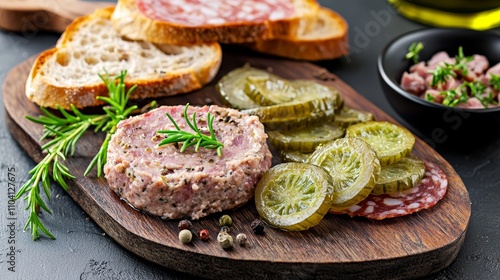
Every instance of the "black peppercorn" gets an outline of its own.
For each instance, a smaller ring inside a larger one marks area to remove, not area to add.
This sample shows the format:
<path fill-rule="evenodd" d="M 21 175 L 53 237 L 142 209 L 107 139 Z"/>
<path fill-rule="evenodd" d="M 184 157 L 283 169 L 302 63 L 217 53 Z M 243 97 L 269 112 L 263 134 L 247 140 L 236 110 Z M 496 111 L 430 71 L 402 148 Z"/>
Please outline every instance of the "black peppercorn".
<path fill-rule="evenodd" d="M 178 229 L 181 230 L 187 229 L 191 229 L 192 225 L 192 223 L 188 220 L 181 220 L 178 225 Z"/>
<path fill-rule="evenodd" d="M 264 234 L 265 225 L 263 221 L 259 219 L 255 219 L 251 224 L 251 229 L 252 229 L 254 233 L 259 235 Z"/>
<path fill-rule="evenodd" d="M 230 233 L 230 228 L 227 226 L 223 226 L 220 231 L 221 232 Z"/>

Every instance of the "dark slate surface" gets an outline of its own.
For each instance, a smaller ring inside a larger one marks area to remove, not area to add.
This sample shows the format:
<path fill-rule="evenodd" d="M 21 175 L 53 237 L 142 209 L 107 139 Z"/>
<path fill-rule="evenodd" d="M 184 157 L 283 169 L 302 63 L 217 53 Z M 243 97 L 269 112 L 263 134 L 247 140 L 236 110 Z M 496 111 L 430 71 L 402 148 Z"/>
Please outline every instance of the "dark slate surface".
<path fill-rule="evenodd" d="M 1 103 L 0 126 L 0 187 L 0 271 L 1 279 L 144 279 L 192 279 L 192 277 L 168 270 L 139 258 L 125 250 L 105 234 L 59 186 L 53 185 L 52 198 L 47 206 L 54 211 L 52 215 L 43 214 L 44 221 L 58 240 L 41 239 L 33 242 L 29 233 L 22 230 L 26 219 L 25 201 L 16 201 L 13 216 L 8 211 L 8 179 L 13 177 L 17 190 L 28 178 L 27 173 L 35 164 L 17 144 L 6 129 L 3 103 Z M 447 269 L 426 278 L 435 280 L 454 279 L 500 279 L 500 221 L 498 208 L 500 195 L 500 138 L 477 143 L 475 149 L 451 149 L 444 143 L 436 146 L 436 150 L 448 160 L 461 177 L 468 189 L 472 205 L 472 214 L 464 245 L 457 258 Z M 389 106 L 383 94 L 377 78 L 376 57 L 388 41 L 400 34 L 425 27 L 400 16 L 384 1 L 351 0 L 329 1 L 319 1 L 325 6 L 333 8 L 345 17 L 349 23 L 351 54 L 339 60 L 317 63 L 333 72 L 376 105 L 404 124 Z M 0 78 L 2 82 L 10 69 L 27 58 L 55 44 L 59 34 L 46 33 L 28 28 L 20 33 L 0 31 Z M 412 130 L 423 139 L 427 138 L 418 131 Z M 209 266 L 206 275 L 211 275 Z M 8 270 L 14 266 L 15 272 Z"/>

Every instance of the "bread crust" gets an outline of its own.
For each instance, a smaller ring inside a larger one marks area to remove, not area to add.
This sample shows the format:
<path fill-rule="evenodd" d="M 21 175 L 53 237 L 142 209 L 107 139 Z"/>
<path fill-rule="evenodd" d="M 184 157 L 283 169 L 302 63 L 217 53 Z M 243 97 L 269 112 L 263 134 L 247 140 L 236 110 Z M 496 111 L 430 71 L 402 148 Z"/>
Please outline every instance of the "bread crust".
<path fill-rule="evenodd" d="M 256 22 L 231 22 L 221 25 L 187 26 L 174 23 L 149 18 L 138 10 L 136 0 L 118 0 L 115 10 L 111 18 L 113 25 L 122 35 L 135 40 L 142 40 L 157 43 L 164 43 L 182 45 L 196 44 L 209 42 L 232 43 L 236 43 L 255 42 L 256 40 L 276 38 L 285 38 L 296 33 L 299 27 L 300 21 L 303 17 L 312 16 L 316 14 L 319 8 L 319 4 L 314 0 L 291 0 L 294 2 L 300 2 L 299 6 L 304 9 L 299 14 L 283 20 Z"/>
<path fill-rule="evenodd" d="M 327 19 L 330 24 L 328 28 L 336 29 L 336 32 L 330 36 L 317 37 L 308 37 L 304 35 L 298 34 L 294 37 L 273 39 L 267 40 L 260 40 L 256 42 L 244 45 L 254 50 L 259 52 L 297 60 L 317 61 L 338 58 L 349 54 L 348 35 L 348 25 L 344 18 L 339 14 L 329 9 L 322 7 L 319 12 L 318 17 L 322 17 L 322 20 Z M 308 27 L 316 25 L 313 23 L 308 23 Z M 301 33 L 306 34 L 312 30 L 309 30 Z M 317 18 L 312 20 L 319 20 Z"/>
<path fill-rule="evenodd" d="M 101 82 L 97 83 L 93 83 L 77 86 L 71 85 L 63 86 L 52 83 L 44 74 L 44 69 L 51 60 L 55 59 L 58 54 L 70 48 L 76 48 L 70 44 L 74 34 L 79 31 L 82 24 L 97 17 L 109 19 L 113 11 L 113 7 L 102 9 L 98 9 L 92 14 L 75 19 L 75 21 L 69 25 L 58 41 L 56 47 L 45 51 L 40 54 L 35 61 L 30 71 L 26 84 L 26 95 L 28 99 L 43 107 L 54 108 L 60 107 L 66 109 L 70 109 L 72 104 L 78 108 L 82 108 L 102 105 L 104 103 L 96 99 L 97 96 L 108 96 L 108 91 L 105 85 Z M 207 60 L 207 62 L 197 69 L 190 67 L 180 71 L 163 73 L 158 77 L 153 77 L 146 79 L 130 78 L 128 74 L 124 82 L 127 88 L 137 84 L 137 88 L 131 93 L 130 99 L 136 99 L 153 98 L 176 95 L 190 92 L 198 89 L 202 87 L 213 79 L 217 73 L 222 60 L 222 51 L 219 43 L 212 43 L 206 46 L 211 47 L 212 58 Z"/>

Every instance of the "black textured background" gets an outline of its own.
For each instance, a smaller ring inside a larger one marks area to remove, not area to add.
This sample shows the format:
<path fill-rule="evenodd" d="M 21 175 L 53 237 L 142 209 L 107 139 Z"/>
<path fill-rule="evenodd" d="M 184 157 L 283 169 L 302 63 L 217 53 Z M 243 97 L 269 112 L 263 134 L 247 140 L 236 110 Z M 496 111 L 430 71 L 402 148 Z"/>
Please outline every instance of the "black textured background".
<path fill-rule="evenodd" d="M 2 104 L 0 119 L 0 279 L 84 279 L 192 279 L 192 277 L 168 270 L 139 258 L 125 250 L 105 234 L 59 186 L 53 185 L 52 199 L 47 206 L 54 211 L 52 215 L 43 214 L 43 220 L 58 240 L 43 238 L 33 242 L 29 232 L 23 232 L 22 228 L 26 220 L 25 201 L 16 202 L 15 272 L 8 271 L 9 236 L 7 202 L 8 171 L 12 169 L 17 189 L 28 179 L 28 171 L 35 165 L 11 136 L 5 126 L 5 111 Z M 436 146 L 436 150 L 448 160 L 461 177 L 468 189 L 472 205 L 472 214 L 464 245 L 457 258 L 447 269 L 426 278 L 435 280 L 456 279 L 500 279 L 500 221 L 498 208 L 500 200 L 500 139 L 479 140 L 473 143 L 463 143 L 464 149 L 449 147 L 446 142 Z M 333 72 L 372 102 L 402 123 L 407 125 L 391 109 L 383 94 L 377 78 L 376 59 L 385 44 L 397 35 L 425 27 L 396 14 L 385 0 L 323 0 L 321 4 L 333 8 L 345 17 L 349 24 L 351 54 L 341 59 L 317 63 Z M 0 81 L 2 82 L 10 69 L 27 58 L 54 45 L 59 35 L 31 29 L 18 33 L 0 31 Z M 428 138 L 417 130 L 411 130 L 423 139 Z M 211 274 L 208 266 L 207 275 Z"/>

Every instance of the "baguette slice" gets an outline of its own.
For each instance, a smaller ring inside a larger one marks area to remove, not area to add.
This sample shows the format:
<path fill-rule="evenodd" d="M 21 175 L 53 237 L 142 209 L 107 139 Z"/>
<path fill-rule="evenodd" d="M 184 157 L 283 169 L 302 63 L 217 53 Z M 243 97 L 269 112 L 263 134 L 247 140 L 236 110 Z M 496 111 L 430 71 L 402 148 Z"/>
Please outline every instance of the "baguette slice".
<path fill-rule="evenodd" d="M 157 45 L 148 42 L 127 40 L 122 38 L 113 27 L 110 20 L 114 7 L 98 9 L 93 13 L 76 19 L 69 25 L 59 39 L 55 47 L 40 54 L 33 65 L 26 83 L 26 94 L 28 99 L 44 107 L 55 108 L 59 106 L 68 110 L 72 104 L 79 108 L 101 105 L 101 101 L 96 100 L 97 96 L 109 94 L 98 74 L 105 75 L 105 70 L 112 77 L 116 76 L 123 70 L 127 70 L 126 83 L 127 88 L 137 83 L 137 87 L 130 96 L 131 99 L 153 98 L 186 93 L 200 88 L 211 81 L 218 71 L 222 58 L 221 46 L 217 43 L 192 46 L 177 46 L 165 44 Z"/>
<path fill-rule="evenodd" d="M 312 24 L 312 30 L 310 30 L 310 24 L 303 23 L 308 29 L 301 28 L 296 35 L 289 38 L 285 38 L 265 40 L 260 40 L 254 43 L 244 44 L 248 47 L 258 52 L 299 60 L 315 61 L 339 58 L 349 53 L 348 40 L 348 25 L 343 17 L 334 11 L 322 6 Z M 307 18 L 302 21 L 307 21 Z"/>
<path fill-rule="evenodd" d="M 315 0 L 229 0 L 195 1 L 179 0 L 175 1 L 165 0 L 118 0 L 112 19 L 114 27 L 123 35 L 135 40 L 142 40 L 157 43 L 164 43 L 184 45 L 206 42 L 236 43 L 251 42 L 262 39 L 287 37 L 297 33 L 303 19 L 315 17 L 320 6 Z M 253 11 L 261 16 L 252 17 Z M 165 5 L 172 7 L 169 12 Z"/>

